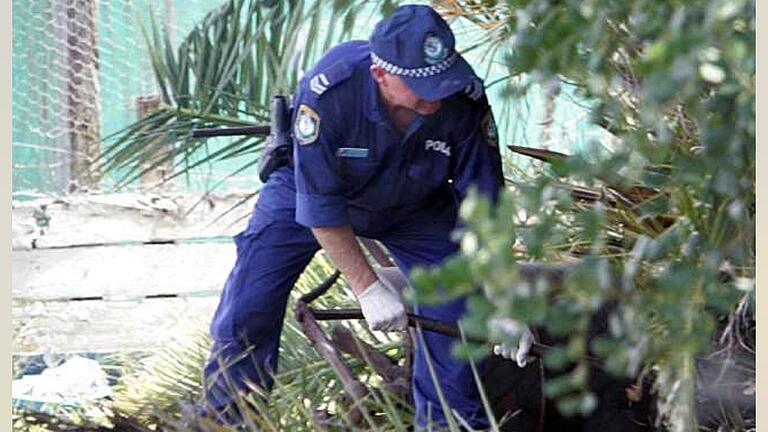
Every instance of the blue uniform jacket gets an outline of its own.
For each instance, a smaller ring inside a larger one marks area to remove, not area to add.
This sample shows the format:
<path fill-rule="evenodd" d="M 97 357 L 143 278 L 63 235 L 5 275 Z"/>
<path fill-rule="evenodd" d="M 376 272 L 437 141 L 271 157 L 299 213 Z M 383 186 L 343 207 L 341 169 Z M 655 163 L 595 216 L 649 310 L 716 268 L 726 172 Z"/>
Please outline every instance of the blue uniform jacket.
<path fill-rule="evenodd" d="M 432 201 L 448 197 L 458 204 L 464 197 L 472 184 L 495 201 L 503 179 L 495 123 L 481 84 L 443 100 L 440 111 L 428 116 L 418 116 L 406 134 L 399 132 L 390 121 L 378 94 L 378 87 L 368 71 L 371 64 L 369 45 L 364 41 L 352 41 L 333 48 L 305 75 L 294 98 L 294 159 L 296 190 L 296 222 L 308 227 L 351 225 L 364 232 L 383 227 L 390 221 L 428 206 Z"/>

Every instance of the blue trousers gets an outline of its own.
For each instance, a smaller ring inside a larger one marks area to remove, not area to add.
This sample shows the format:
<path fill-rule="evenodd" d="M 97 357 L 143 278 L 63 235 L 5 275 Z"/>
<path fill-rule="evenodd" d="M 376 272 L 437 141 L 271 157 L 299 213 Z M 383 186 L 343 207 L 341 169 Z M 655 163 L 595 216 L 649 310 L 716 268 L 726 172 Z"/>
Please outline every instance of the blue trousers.
<path fill-rule="evenodd" d="M 208 403 L 215 407 L 227 406 L 235 389 L 247 391 L 246 380 L 269 390 L 273 384 L 271 376 L 277 369 L 278 346 L 289 293 L 301 273 L 320 247 L 310 229 L 295 222 L 295 189 L 292 169 L 284 167 L 273 173 L 262 189 L 246 230 L 236 236 L 237 260 L 227 280 L 210 328 L 214 344 L 205 372 Z M 387 247 L 399 268 L 407 275 L 416 265 L 429 266 L 438 264 L 458 249 L 449 236 L 455 225 L 457 205 L 453 199 L 438 199 L 417 211 L 412 209 L 396 214 L 386 214 L 349 210 L 355 234 L 379 240 Z M 425 331 L 416 345 L 412 387 L 415 404 L 417 424 L 424 426 L 429 422 L 444 425 L 445 419 L 427 363 L 428 355 L 448 404 L 473 426 L 484 427 L 488 424 L 469 363 L 453 359 L 450 346 L 457 341 L 451 337 Z M 465 311 L 465 298 L 459 298 L 440 304 L 421 305 L 416 307 L 417 314 L 444 321 L 456 322 Z"/>

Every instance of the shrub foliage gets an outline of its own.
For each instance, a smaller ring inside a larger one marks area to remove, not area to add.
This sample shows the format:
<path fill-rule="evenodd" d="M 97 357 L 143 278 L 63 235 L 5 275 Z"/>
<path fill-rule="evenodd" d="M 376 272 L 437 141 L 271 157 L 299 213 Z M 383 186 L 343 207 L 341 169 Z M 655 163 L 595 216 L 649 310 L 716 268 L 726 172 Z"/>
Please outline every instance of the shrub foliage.
<path fill-rule="evenodd" d="M 568 336 L 569 343 L 551 353 L 548 363 L 553 365 L 570 360 L 579 364 L 566 378 L 547 386 L 565 411 L 588 410 L 595 404 L 585 386 L 588 380 L 587 354 L 599 355 L 612 372 L 632 376 L 656 368 L 661 417 L 676 431 L 695 427 L 697 359 L 732 329 L 734 311 L 751 308 L 755 283 L 755 3 L 751 1 L 571 0 L 514 0 L 506 2 L 482 1 L 440 2 L 443 7 L 495 28 L 494 42 L 510 50 L 505 61 L 512 74 L 526 77 L 509 88 L 509 98 L 535 87 L 570 86 L 592 104 L 591 122 L 605 130 L 605 141 L 590 143 L 588 151 L 567 157 L 557 156 L 531 180 L 506 190 L 495 210 L 478 195 L 463 202 L 462 253 L 438 270 L 425 270 L 416 275 L 417 285 L 428 294 L 438 286 L 451 287 L 455 293 L 472 293 L 472 315 L 465 323 L 469 331 L 513 342 L 519 335 L 504 330 L 511 320 L 543 327 L 553 334 Z M 520 261 L 577 262 L 575 269 L 561 286 L 520 282 L 516 269 Z M 618 305 L 610 317 L 610 333 L 587 343 L 588 318 L 607 301 Z"/>

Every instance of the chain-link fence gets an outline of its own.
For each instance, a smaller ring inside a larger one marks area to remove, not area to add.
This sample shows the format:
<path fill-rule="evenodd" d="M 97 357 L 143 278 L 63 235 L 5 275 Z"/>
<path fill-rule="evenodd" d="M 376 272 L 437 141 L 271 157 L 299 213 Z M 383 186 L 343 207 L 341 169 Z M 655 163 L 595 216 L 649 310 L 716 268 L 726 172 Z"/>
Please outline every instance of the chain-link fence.
<path fill-rule="evenodd" d="M 73 171 L 88 170 L 84 165 L 98 156 L 100 139 L 136 121 L 137 117 L 137 98 L 155 93 L 156 86 L 146 49 L 136 19 L 146 19 L 151 10 L 171 28 L 171 39 L 183 37 L 216 3 L 202 0 L 101 0 L 59 0 L 33 1 L 13 0 L 13 102 L 12 138 L 13 142 L 13 189 L 15 198 L 62 193 L 75 189 L 78 185 L 71 182 Z"/>
<path fill-rule="evenodd" d="M 139 20 L 147 21 L 151 12 L 171 30 L 170 39 L 177 43 L 218 3 L 201 0 L 52 0 L 32 2 L 13 0 L 13 196 L 18 199 L 40 195 L 58 194 L 99 185 L 110 186 L 109 178 L 102 182 L 97 174 L 85 175 L 91 162 L 99 156 L 101 139 L 137 121 L 140 99 L 158 92 L 150 61 L 138 24 Z M 508 93 L 503 51 L 489 53 L 471 49 L 466 56 L 490 87 L 488 92 L 500 129 L 501 144 L 512 144 L 572 152 L 588 140 L 600 136 L 587 126 L 588 111 L 570 87 L 562 84 L 548 88 L 535 87 L 522 98 L 514 99 Z M 205 188 L 234 171 L 226 163 L 215 167 L 203 166 L 181 188 Z M 473 46 L 482 32 L 472 24 L 455 21 L 454 26 L 460 46 Z M 257 185 L 254 174 L 237 179 L 229 179 L 229 184 L 248 187 Z M 528 160 L 523 157 L 512 157 L 513 164 L 526 168 Z M 358 28 L 354 33 L 358 38 L 370 31 Z"/>

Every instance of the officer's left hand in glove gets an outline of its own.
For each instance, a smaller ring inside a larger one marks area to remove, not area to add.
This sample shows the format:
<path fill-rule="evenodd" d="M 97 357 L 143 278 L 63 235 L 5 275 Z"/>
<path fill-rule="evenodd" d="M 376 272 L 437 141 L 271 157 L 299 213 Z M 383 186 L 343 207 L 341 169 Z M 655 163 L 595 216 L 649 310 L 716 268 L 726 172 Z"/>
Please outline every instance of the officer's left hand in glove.
<path fill-rule="evenodd" d="M 514 359 L 518 366 L 522 368 L 526 366 L 529 359 L 529 354 L 534 342 L 534 337 L 529 328 L 526 326 L 520 337 L 517 348 L 512 347 L 508 344 L 493 345 L 494 354 L 499 355 L 507 359 Z"/>
<path fill-rule="evenodd" d="M 404 331 L 408 325 L 406 310 L 399 294 L 407 285 L 407 280 L 397 268 L 383 268 L 373 267 L 378 279 L 357 296 L 364 316 L 372 330 L 391 331 Z"/>

